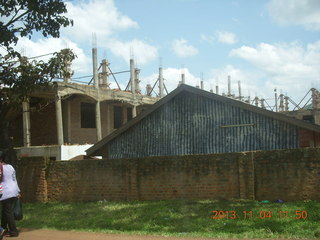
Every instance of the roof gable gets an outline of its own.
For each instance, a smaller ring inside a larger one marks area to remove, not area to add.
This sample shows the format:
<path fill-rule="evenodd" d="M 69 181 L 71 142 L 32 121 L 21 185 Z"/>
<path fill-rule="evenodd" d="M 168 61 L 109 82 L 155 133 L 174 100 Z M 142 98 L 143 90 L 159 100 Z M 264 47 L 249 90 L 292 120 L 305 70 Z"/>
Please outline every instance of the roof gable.
<path fill-rule="evenodd" d="M 243 109 L 263 115 L 284 122 L 291 124 L 295 126 L 317 132 L 320 132 L 320 126 L 312 124 L 310 124 L 292 117 L 289 117 L 281 113 L 277 113 L 248 104 L 243 102 L 219 95 L 183 84 L 181 85 L 165 97 L 160 100 L 153 105 L 148 109 L 143 112 L 135 118 L 128 122 L 120 128 L 115 131 L 98 142 L 92 147 L 87 150 L 87 154 L 90 155 L 99 154 L 101 150 L 106 144 L 114 139 L 118 136 L 125 132 L 133 126 L 157 110 L 166 103 L 170 101 L 176 96 L 184 92 L 189 94 L 193 94 L 197 95 L 237 107 Z"/>

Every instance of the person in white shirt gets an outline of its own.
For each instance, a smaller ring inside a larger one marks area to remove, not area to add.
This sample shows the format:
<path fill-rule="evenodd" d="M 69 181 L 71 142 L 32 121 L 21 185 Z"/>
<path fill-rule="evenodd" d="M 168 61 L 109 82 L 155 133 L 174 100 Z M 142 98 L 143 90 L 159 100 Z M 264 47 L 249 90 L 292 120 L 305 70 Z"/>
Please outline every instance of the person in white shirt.
<path fill-rule="evenodd" d="M 5 154 L 0 150 L 0 161 L 2 164 L 3 173 L 2 180 L 2 195 L 0 199 L 2 204 L 1 225 L 2 228 L 7 230 L 6 236 L 17 237 L 19 233 L 16 227 L 13 210 L 14 205 L 18 197 L 20 197 L 20 190 L 16 178 L 15 170 L 11 165 L 6 162 Z"/>

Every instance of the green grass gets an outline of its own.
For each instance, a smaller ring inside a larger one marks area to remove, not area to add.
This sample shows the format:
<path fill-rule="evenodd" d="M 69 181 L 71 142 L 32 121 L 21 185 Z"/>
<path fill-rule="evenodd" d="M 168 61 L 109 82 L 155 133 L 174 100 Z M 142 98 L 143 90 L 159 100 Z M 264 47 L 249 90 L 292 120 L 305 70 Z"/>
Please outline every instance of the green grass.
<path fill-rule="evenodd" d="M 215 237 L 224 238 L 320 238 L 320 202 L 313 201 L 280 203 L 263 203 L 255 201 L 241 200 L 226 201 L 198 200 L 192 201 L 176 200 L 172 201 L 114 202 L 104 201 L 85 203 L 35 203 L 23 204 L 24 219 L 17 223 L 18 227 L 31 228 L 43 228 L 63 230 L 71 230 L 115 233 L 138 234 L 145 234 L 171 236 Z M 212 219 L 214 210 L 229 211 L 235 211 L 239 218 L 233 219 Z M 296 219 L 296 210 L 307 211 L 308 215 L 307 219 Z M 260 219 L 260 211 L 268 211 L 272 214 L 270 218 Z M 285 218 L 285 211 L 288 211 L 289 217 Z M 243 211 L 248 212 L 245 220 Z M 278 211 L 283 211 L 282 219 Z M 249 211 L 252 211 L 252 218 L 249 217 Z"/>

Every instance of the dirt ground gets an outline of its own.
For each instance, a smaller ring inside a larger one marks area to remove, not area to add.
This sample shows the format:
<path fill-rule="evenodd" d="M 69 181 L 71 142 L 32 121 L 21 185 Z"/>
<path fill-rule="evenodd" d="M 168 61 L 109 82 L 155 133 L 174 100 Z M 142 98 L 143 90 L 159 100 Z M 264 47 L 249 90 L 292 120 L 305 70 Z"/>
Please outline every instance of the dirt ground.
<path fill-rule="evenodd" d="M 191 240 L 212 240 L 215 238 L 200 238 L 178 237 L 171 237 L 151 236 L 129 235 L 115 234 L 93 233 L 85 232 L 63 231 L 52 230 L 38 229 L 37 230 L 31 229 L 20 229 L 20 233 L 19 237 L 15 238 L 4 237 L 3 239 L 22 240 L 165 240 L 180 240 L 184 239 Z M 224 240 L 222 239 L 216 239 L 219 240 Z M 249 240 L 254 240 L 253 238 Z M 263 240 L 262 238 L 258 240 Z M 290 239 L 285 239 L 288 240 Z"/>

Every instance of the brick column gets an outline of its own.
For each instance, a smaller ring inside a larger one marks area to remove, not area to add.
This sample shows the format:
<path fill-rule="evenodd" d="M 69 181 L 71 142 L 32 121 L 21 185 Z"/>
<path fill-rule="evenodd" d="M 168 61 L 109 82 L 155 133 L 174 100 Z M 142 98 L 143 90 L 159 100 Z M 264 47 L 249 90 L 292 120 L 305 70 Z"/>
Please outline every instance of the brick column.
<path fill-rule="evenodd" d="M 238 160 L 239 172 L 239 197 L 242 199 L 249 199 L 253 200 L 255 199 L 255 195 L 254 182 L 255 182 L 254 177 L 254 154 L 253 152 L 249 152 L 247 153 L 242 153 Z"/>

